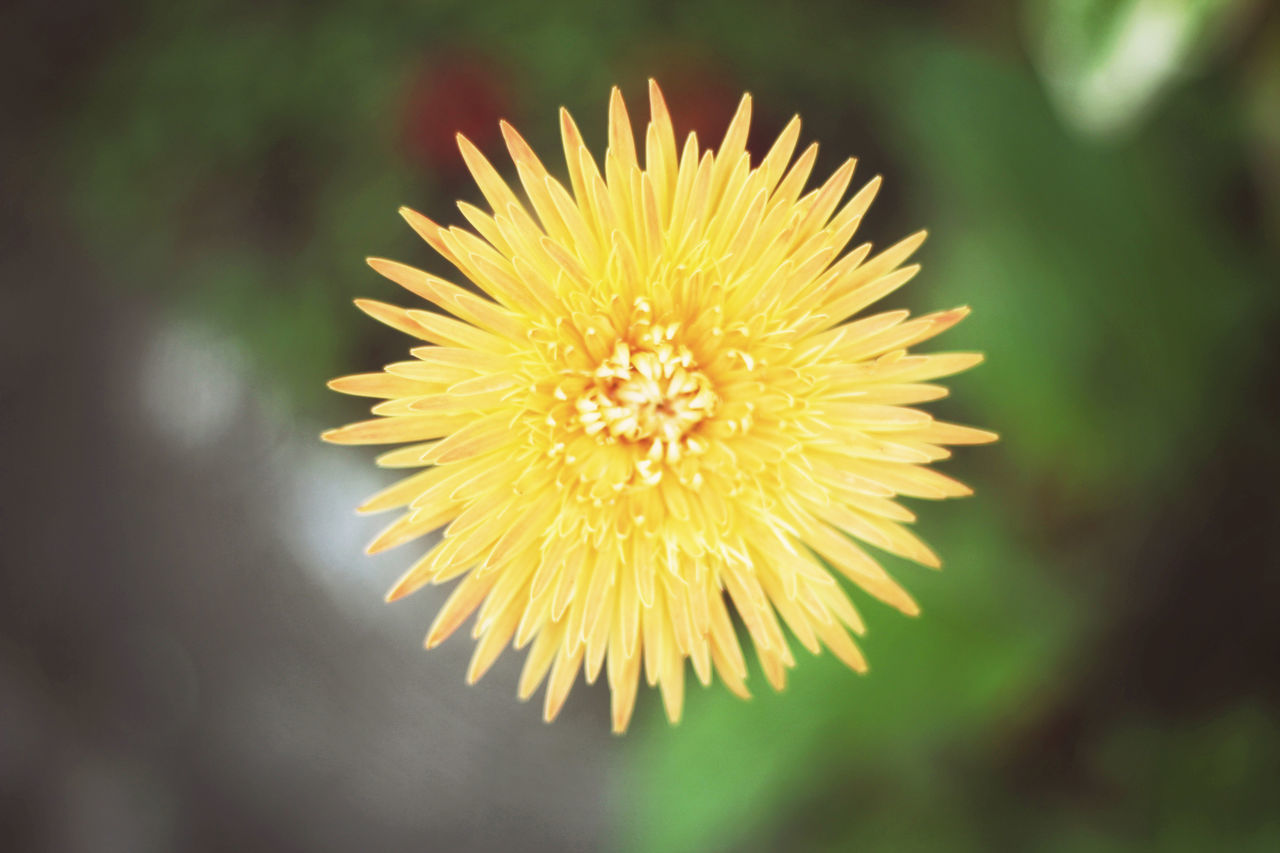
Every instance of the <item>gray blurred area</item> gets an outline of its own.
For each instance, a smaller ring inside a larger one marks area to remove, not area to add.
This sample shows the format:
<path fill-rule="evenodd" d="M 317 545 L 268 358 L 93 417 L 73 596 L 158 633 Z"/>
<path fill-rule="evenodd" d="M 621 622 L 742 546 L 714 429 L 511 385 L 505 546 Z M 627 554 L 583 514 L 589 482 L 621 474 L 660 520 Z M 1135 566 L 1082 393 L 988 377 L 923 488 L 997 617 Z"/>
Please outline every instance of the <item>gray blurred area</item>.
<path fill-rule="evenodd" d="M 428 654 L 418 644 L 442 595 L 435 589 L 391 607 L 381 595 L 410 554 L 366 559 L 360 546 L 385 521 L 352 516 L 351 506 L 383 477 L 341 449 L 317 445 L 315 426 L 265 411 L 231 344 L 169 322 L 142 304 L 104 296 L 72 247 L 58 245 L 56 223 L 46 221 L 27 234 L 21 253 L 5 255 L 4 279 L 41 283 L 5 295 L 3 535 L 0 546 L 0 820 L 7 849 L 73 851 L 252 850 L 595 849 L 599 843 L 609 738 L 604 694 L 580 686 L 556 726 L 543 725 L 536 699 L 523 706 L 513 698 L 519 658 L 508 654 L 476 688 L 463 686 L 470 645 L 465 632 Z"/>

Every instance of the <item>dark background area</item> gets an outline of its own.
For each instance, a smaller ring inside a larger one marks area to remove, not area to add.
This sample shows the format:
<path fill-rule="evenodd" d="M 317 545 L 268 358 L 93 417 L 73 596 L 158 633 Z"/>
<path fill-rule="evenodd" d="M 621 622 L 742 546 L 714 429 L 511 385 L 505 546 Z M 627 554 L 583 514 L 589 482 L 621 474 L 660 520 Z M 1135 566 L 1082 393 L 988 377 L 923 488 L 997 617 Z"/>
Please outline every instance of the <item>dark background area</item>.
<path fill-rule="evenodd" d="M 1274 4 L 1244 0 L 1077 0 L 760 3 L 208 2 L 71 3 L 10 3 L 0 14 L 0 188 L 0 483 L 0 847 L 20 851 L 309 850 L 1280 850 L 1280 573 L 1277 423 L 1280 303 L 1280 17 Z M 405 344 L 352 309 L 352 296 L 405 300 L 363 266 L 368 254 L 444 271 L 394 214 L 401 203 L 456 223 L 453 199 L 478 200 L 452 142 L 461 129 L 501 165 L 497 118 L 513 120 L 554 171 L 557 106 L 568 105 L 599 155 L 609 86 L 619 84 L 640 121 L 648 76 L 663 84 L 680 132 L 716 142 L 742 90 L 756 96 L 755 154 L 795 111 L 821 146 L 817 176 L 856 154 L 860 179 L 887 178 L 864 232 L 877 246 L 928 226 L 923 273 L 890 307 L 975 309 L 941 347 L 986 350 L 989 362 L 957 380 L 943 415 L 999 430 L 1004 440 L 945 464 L 978 491 L 964 503 L 912 507 L 948 565 L 942 574 L 889 565 L 923 605 L 918 621 L 866 603 L 870 675 L 856 678 L 827 657 L 801 661 L 786 692 L 739 702 L 718 685 L 692 691 L 681 726 L 669 727 L 654 695 L 643 694 L 630 735 L 610 737 L 603 687 L 577 688 L 556 725 L 514 698 L 519 655 L 508 653 L 478 687 L 462 684 L 469 644 L 461 635 L 428 654 L 419 645 L 441 593 L 381 604 L 404 559 L 361 554 L 381 520 L 354 517 L 350 509 L 384 480 L 360 451 L 320 445 L 318 430 L 359 416 L 322 383 L 397 358 Z"/>

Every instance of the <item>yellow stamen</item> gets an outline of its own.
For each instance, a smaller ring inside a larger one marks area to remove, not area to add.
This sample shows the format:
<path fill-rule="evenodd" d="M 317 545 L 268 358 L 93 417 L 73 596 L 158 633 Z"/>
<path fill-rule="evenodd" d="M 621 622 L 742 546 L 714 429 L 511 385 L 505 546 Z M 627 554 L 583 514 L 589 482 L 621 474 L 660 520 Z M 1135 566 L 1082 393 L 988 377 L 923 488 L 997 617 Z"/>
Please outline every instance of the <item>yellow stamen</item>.
<path fill-rule="evenodd" d="M 707 376 L 699 369 L 689 348 L 672 340 L 677 325 L 654 325 L 641 319 L 632 330 L 631 340 L 619 340 L 593 373 L 594 383 L 578 396 L 574 404 L 578 427 L 602 444 L 621 443 L 636 445 L 650 461 L 676 463 L 686 455 L 704 452 L 707 443 L 694 432 L 701 423 L 714 416 L 721 402 Z M 651 468 L 645 465 L 640 472 L 645 480 L 650 479 Z"/>

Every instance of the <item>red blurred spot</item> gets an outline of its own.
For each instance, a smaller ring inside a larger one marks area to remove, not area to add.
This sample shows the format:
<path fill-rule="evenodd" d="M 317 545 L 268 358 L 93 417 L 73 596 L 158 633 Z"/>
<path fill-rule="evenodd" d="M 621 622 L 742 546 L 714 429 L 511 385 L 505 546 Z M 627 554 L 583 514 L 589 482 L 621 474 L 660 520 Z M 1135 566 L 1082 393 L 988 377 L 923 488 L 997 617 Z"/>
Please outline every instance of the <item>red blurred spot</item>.
<path fill-rule="evenodd" d="M 683 56 L 676 52 L 665 55 L 657 51 L 648 60 L 660 71 L 655 76 L 669 107 L 680 147 L 689 132 L 696 132 L 700 148 L 704 150 L 718 147 L 746 89 L 743 83 L 724 66 L 708 58 Z M 767 149 L 782 126 L 758 98 L 753 101 L 751 128 L 747 146 L 756 164 L 763 153 L 758 147 Z"/>
<path fill-rule="evenodd" d="M 465 169 L 456 144 L 456 133 L 462 133 L 484 151 L 500 143 L 499 119 L 504 117 L 510 102 L 504 77 L 495 66 L 471 57 L 438 62 L 418 72 L 411 83 L 404 106 L 402 139 L 406 156 L 420 166 L 452 177 Z"/>
<path fill-rule="evenodd" d="M 688 132 L 697 132 L 700 148 L 714 147 L 719 144 L 732 117 L 743 92 L 722 73 L 703 68 L 683 68 L 669 71 L 656 79 L 661 88 L 671 114 L 678 140 L 681 145 Z"/>

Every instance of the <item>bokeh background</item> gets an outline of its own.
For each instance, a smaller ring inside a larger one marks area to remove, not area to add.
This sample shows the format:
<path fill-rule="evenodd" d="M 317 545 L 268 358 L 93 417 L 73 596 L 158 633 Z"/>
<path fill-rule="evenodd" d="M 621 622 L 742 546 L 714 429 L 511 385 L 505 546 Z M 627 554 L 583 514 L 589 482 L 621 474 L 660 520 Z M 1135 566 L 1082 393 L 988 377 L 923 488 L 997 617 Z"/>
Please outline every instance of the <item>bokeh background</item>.
<path fill-rule="evenodd" d="M 0 10 L 0 189 L 0 483 L 0 848 L 17 851 L 785 850 L 1280 850 L 1280 454 L 1277 450 L 1280 285 L 1280 9 L 1254 0 L 1111 0 L 570 3 L 316 0 L 18 1 Z M 599 153 L 609 86 L 617 82 L 642 118 L 646 77 L 664 85 L 681 131 L 717 141 L 741 91 L 756 95 L 755 153 L 795 111 L 821 147 L 819 174 L 857 154 L 860 177 L 887 176 L 865 232 L 878 245 L 925 226 L 924 273 L 892 302 L 921 310 L 971 304 L 975 314 L 940 344 L 989 354 L 938 410 L 1003 433 L 1002 444 L 962 452 L 946 469 L 977 487 L 973 500 L 915 507 L 947 570 L 890 565 L 924 607 L 915 621 L 864 599 L 872 673 L 856 678 L 828 657 L 801 660 L 784 695 L 772 695 L 757 672 L 754 701 L 694 688 L 681 727 L 668 727 L 655 695 L 644 694 L 629 736 L 609 736 L 605 690 L 578 686 L 555 726 L 513 698 L 520 655 L 508 654 L 477 688 L 464 688 L 465 632 L 429 654 L 419 644 L 441 597 L 430 590 L 390 608 L 380 598 L 407 558 L 360 553 L 383 519 L 354 517 L 350 507 L 387 480 L 361 451 L 320 445 L 319 429 L 360 417 L 360 403 L 324 391 L 323 380 L 393 360 L 406 343 L 353 310 L 352 296 L 405 300 L 362 263 L 377 254 L 444 271 L 395 215 L 401 203 L 457 223 L 453 198 L 479 201 L 452 143 L 459 128 L 500 161 L 497 118 L 508 117 L 553 162 L 556 106 L 568 105 Z"/>

